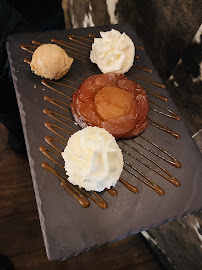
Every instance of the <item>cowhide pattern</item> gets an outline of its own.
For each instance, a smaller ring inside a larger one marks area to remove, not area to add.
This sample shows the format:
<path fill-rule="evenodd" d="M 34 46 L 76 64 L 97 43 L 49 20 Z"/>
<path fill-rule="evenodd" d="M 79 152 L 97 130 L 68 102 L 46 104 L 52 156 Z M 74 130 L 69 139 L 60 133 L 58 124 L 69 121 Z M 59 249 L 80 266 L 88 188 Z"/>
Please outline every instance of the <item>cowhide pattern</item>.
<path fill-rule="evenodd" d="M 171 96 L 177 105 L 181 113 L 184 117 L 186 123 L 192 134 L 192 135 L 202 129 L 202 23 L 193 39 L 193 42 L 187 46 L 184 51 L 182 56 L 179 61 L 176 67 L 167 82 L 168 89 L 170 92 Z"/>

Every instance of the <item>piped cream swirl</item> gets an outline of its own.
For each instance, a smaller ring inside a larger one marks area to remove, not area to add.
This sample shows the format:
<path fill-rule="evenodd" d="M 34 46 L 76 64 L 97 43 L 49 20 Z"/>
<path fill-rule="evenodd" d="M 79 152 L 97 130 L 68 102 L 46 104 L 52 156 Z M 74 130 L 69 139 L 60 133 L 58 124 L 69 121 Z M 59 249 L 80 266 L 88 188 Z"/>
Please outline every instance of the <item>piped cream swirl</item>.
<path fill-rule="evenodd" d="M 95 38 L 92 45 L 92 49 L 90 53 L 90 60 L 94 63 L 96 63 L 100 70 L 104 73 L 112 72 L 115 73 L 120 73 L 124 74 L 130 69 L 134 62 L 135 50 L 134 44 L 130 38 L 126 33 L 122 33 L 122 34 L 118 31 L 114 29 L 106 32 L 100 32 L 101 38 Z"/>
<path fill-rule="evenodd" d="M 66 174 L 69 176 L 68 181 L 75 185 L 85 189 L 88 191 L 92 190 L 97 191 L 102 191 L 106 188 L 110 188 L 111 186 L 115 186 L 118 180 L 123 169 L 123 156 L 121 151 L 114 137 L 108 132 L 104 128 L 93 127 L 89 126 L 73 134 L 70 138 L 62 154 L 62 156 L 65 162 L 65 166 Z"/>

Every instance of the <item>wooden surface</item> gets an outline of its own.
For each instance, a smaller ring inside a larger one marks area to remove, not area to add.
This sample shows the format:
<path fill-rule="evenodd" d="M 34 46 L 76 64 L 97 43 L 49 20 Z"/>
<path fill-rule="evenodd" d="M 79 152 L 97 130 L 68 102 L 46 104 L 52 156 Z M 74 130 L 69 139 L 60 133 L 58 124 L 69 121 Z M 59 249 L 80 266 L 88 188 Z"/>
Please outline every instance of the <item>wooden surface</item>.
<path fill-rule="evenodd" d="M 14 154 L 7 144 L 7 130 L 0 122 L 0 253 L 8 256 L 12 261 L 17 270 L 28 270 L 35 269 L 40 270 L 49 269 L 53 270 L 72 269 L 98 269 L 125 269 L 148 270 L 157 270 L 161 269 L 148 248 L 143 237 L 139 234 L 130 237 L 110 245 L 96 249 L 90 252 L 61 263 L 57 262 L 49 262 L 46 256 L 36 206 L 34 193 L 28 162 L 26 156 Z"/>

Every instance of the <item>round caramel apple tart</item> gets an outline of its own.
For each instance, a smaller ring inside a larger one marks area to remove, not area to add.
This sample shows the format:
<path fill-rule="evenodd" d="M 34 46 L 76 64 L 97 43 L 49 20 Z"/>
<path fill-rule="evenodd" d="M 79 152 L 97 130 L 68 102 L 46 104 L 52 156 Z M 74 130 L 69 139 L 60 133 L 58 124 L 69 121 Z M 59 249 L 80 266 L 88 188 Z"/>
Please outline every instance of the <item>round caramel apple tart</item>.
<path fill-rule="evenodd" d="M 149 108 L 146 93 L 138 83 L 132 80 L 127 79 L 127 77 L 121 74 L 111 73 L 107 73 L 89 77 L 89 78 L 84 81 L 73 95 L 71 105 L 72 113 L 76 122 L 83 128 L 89 126 L 95 126 L 103 128 L 113 135 L 116 138 L 130 138 L 139 134 L 145 130 L 148 124 L 147 119 L 148 110 Z"/>

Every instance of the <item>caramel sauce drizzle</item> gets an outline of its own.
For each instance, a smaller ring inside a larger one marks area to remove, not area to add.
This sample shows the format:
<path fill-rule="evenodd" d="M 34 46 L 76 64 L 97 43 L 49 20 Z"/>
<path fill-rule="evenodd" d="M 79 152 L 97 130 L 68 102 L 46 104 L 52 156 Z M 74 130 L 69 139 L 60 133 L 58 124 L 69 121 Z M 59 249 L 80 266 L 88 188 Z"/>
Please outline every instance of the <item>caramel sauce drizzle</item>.
<path fill-rule="evenodd" d="M 31 64 L 31 59 L 28 58 L 24 58 L 24 62 L 28 64 Z"/>
<path fill-rule="evenodd" d="M 134 166 L 130 164 L 126 161 L 124 161 L 124 163 L 131 167 L 131 168 L 137 172 L 143 177 L 148 181 L 146 181 L 143 179 L 132 173 L 132 175 L 136 177 L 139 180 L 145 184 L 150 187 L 157 193 L 160 195 L 163 195 L 164 193 L 163 189 L 160 187 L 154 182 L 146 176 L 141 172 L 134 167 Z M 129 188 L 130 191 L 132 189 L 135 194 L 137 191 L 137 189 L 132 186 L 132 185 L 128 183 L 128 185 L 125 185 L 126 184 L 126 180 L 125 182 L 121 181 L 122 185 L 123 184 Z M 64 129 L 56 125 L 51 124 L 53 125 L 52 126 L 56 127 L 64 131 L 65 131 Z M 68 132 L 70 135 L 72 134 Z M 60 137 L 62 136 L 58 134 Z M 54 129 L 53 132 L 55 133 Z M 67 139 L 64 140 L 68 141 Z M 131 173 L 130 170 L 129 172 Z M 50 127 L 49 128 L 50 130 Z"/>
<path fill-rule="evenodd" d="M 53 151 L 51 151 L 52 153 L 57 154 L 57 156 L 61 157 L 61 151 L 53 142 L 54 141 L 59 143 L 63 145 L 64 146 L 66 146 L 66 144 L 56 139 L 49 136 L 46 136 L 45 139 L 46 142 L 59 153 L 60 153 L 60 155 L 59 155 Z M 123 179 L 121 178 L 118 180 L 127 188 L 134 193 L 138 193 L 138 189 L 134 186 Z M 47 148 L 43 147 L 40 147 L 40 151 L 44 154 L 50 159 L 54 162 L 61 167 L 62 166 L 58 164 L 47 152 Z M 113 188 L 109 188 L 111 189 L 106 189 L 107 192 L 114 196 L 116 196 L 118 194 L 116 190 Z M 67 138 L 66 141 L 68 141 Z"/>
<path fill-rule="evenodd" d="M 167 87 L 163 84 L 157 82 L 151 79 L 149 79 L 146 77 L 142 75 L 134 73 L 135 72 L 131 72 L 132 74 L 131 73 L 132 76 L 148 83 L 152 84 L 161 88 L 165 88 Z"/>
<path fill-rule="evenodd" d="M 54 141 L 61 144 L 62 144 L 65 148 L 66 144 L 52 137 L 48 136 L 46 136 L 45 139 L 46 142 L 53 148 L 58 152 L 61 154 L 62 151 L 57 147 L 56 146 L 53 142 Z M 107 189 L 108 188 L 104 189 L 113 196 L 117 196 L 118 192 L 113 188 Z M 61 155 L 60 156 L 61 158 Z"/>
<path fill-rule="evenodd" d="M 127 181 L 121 178 L 118 180 L 127 188 L 132 192 L 135 194 L 137 194 L 139 192 L 137 188 L 131 184 L 127 182 Z"/>
<path fill-rule="evenodd" d="M 165 179 L 169 181 L 174 185 L 176 186 L 180 186 L 180 182 L 172 175 L 165 169 L 150 158 L 144 154 L 140 151 L 133 147 L 134 146 L 129 145 L 123 141 L 122 143 L 126 145 L 146 158 L 162 170 L 166 173 L 169 177 L 168 177 L 157 171 L 150 166 L 146 164 L 137 158 L 133 156 L 128 152 L 124 150 L 122 151 L 124 152 L 142 164 L 155 172 L 161 176 Z M 61 121 L 57 118 L 52 115 L 53 114 L 57 115 L 64 118 L 64 119 L 73 121 L 70 119 L 64 116 L 49 110 L 45 109 L 44 108 L 44 113 L 48 115 L 57 121 L 65 125 L 71 129 L 75 130 L 73 131 L 78 131 L 67 124 Z M 156 154 L 159 157 L 171 164 L 173 164 L 173 162 L 164 158 L 163 159 L 160 155 Z M 176 166 L 177 167 L 179 166 L 179 162 L 178 161 L 174 163 Z M 136 143 L 134 140 L 132 141 L 135 143 Z M 152 153 L 153 153 L 153 151 L 149 151 Z M 137 143 L 137 144 L 141 146 L 141 145 Z M 144 147 L 146 150 L 148 149 Z M 170 153 L 169 156 L 171 156 Z M 73 134 L 72 132 L 71 134 Z"/>
<path fill-rule="evenodd" d="M 56 164 L 63 169 L 65 168 L 51 156 L 48 152 L 50 152 L 54 154 L 59 157 L 61 157 L 61 154 L 59 154 L 54 151 L 53 150 L 43 146 L 40 146 L 39 149 L 44 155 Z"/>
<path fill-rule="evenodd" d="M 91 191 L 96 198 L 95 198 L 89 194 L 89 193 L 82 189 L 77 187 L 75 187 L 74 191 L 78 190 L 82 193 L 83 193 L 96 203 L 100 208 L 105 209 L 108 207 L 108 206 L 105 200 L 99 195 L 95 191 Z M 59 154 L 54 151 L 53 150 L 43 146 L 42 145 L 39 149 L 44 155 L 52 161 L 59 166 L 65 171 L 64 167 L 51 156 L 48 152 L 50 152 L 54 154 L 62 159 L 61 153 Z M 76 198 L 75 193 L 71 193 L 69 189 L 70 186 L 73 187 L 69 182 L 65 181 L 65 183 L 62 182 L 67 179 L 66 178 L 66 177 L 61 174 L 58 172 L 57 171 L 57 176 L 54 172 L 54 176 L 55 174 L 58 178 L 58 174 L 60 177 L 61 175 L 63 179 L 62 179 L 59 177 L 62 181 L 61 185 L 67 190 Z M 114 189 L 106 189 L 110 195 L 115 196 L 118 194 L 116 190 Z M 86 207 L 90 206 L 88 205 L 89 206 L 84 206 Z"/>
<path fill-rule="evenodd" d="M 36 49 L 38 47 L 35 46 L 22 44 L 21 46 L 21 50 L 22 49 L 31 53 L 35 52 L 33 51 L 28 48 L 32 48 Z"/>
<path fill-rule="evenodd" d="M 97 204 L 100 208 L 105 209 L 108 207 L 108 206 L 105 200 L 99 195 L 95 191 L 91 191 L 94 195 L 97 198 L 95 198 L 88 193 L 90 192 L 87 192 L 84 190 L 78 187 L 75 188 L 82 193 L 83 193 Z M 55 152 L 54 151 L 43 146 L 42 145 L 39 149 L 44 155 L 52 161 L 59 166 L 65 171 L 64 167 L 53 158 L 48 152 L 48 151 L 53 153 L 58 156 L 62 159 L 61 154 L 60 155 Z M 62 180 L 61 186 L 62 185 L 64 187 L 69 187 L 69 185 L 74 186 L 69 183 L 70 182 L 65 181 L 65 186 Z M 67 180 L 65 176 L 64 176 L 58 172 L 56 173 L 61 176 L 65 180 Z M 115 194 L 117 192 L 112 191 L 108 192 L 111 194 Z"/>
<path fill-rule="evenodd" d="M 79 85 L 79 84 L 69 79 L 63 77 L 63 80 L 65 80 L 77 85 Z M 77 77 L 83 80 L 84 80 L 84 78 L 74 75 Z M 76 87 L 76 89 L 77 89 L 77 88 Z"/>
<path fill-rule="evenodd" d="M 140 66 L 141 65 L 133 64 L 133 66 L 139 69 L 151 74 L 152 73 L 152 69 Z"/>
<path fill-rule="evenodd" d="M 137 158 L 132 155 L 127 151 L 122 149 L 122 151 L 131 157 L 136 160 L 140 163 L 153 171 L 165 179 L 173 184 L 174 186 L 179 187 L 180 185 L 179 179 L 178 181 L 173 175 L 160 165 L 149 157 L 137 149 L 123 141 L 122 143 L 129 147 L 130 148 L 146 158 L 147 159 L 154 164 L 164 172 L 165 172 L 167 176 L 164 175 L 160 172 L 154 169 L 149 165 Z"/>
<path fill-rule="evenodd" d="M 117 196 L 118 194 L 117 190 L 112 187 L 109 189 L 105 188 L 107 189 L 105 189 L 109 194 L 113 196 Z"/>
<path fill-rule="evenodd" d="M 65 119 L 74 123 L 74 121 L 60 114 L 53 111 L 47 109 L 43 109 L 43 113 L 54 119 L 64 125 L 71 129 L 75 132 L 79 130 L 72 127 L 64 122 L 60 120 L 56 117 L 53 115 L 56 115 Z"/>
<path fill-rule="evenodd" d="M 67 142 L 69 140 L 67 139 L 59 133 L 57 131 L 56 132 L 54 128 L 58 128 L 64 131 L 66 130 L 63 129 L 54 124 L 47 122 L 44 123 L 45 127 L 46 127 L 55 134 L 62 138 L 63 139 Z M 72 133 L 65 131 L 68 133 L 71 135 Z"/>
<path fill-rule="evenodd" d="M 83 44 L 81 45 L 88 48 L 86 49 L 91 49 L 91 45 L 86 44 L 85 42 L 80 42 L 82 41 L 77 40 L 77 36 L 71 35 L 69 35 L 69 38 L 70 40 L 80 44 Z"/>
<path fill-rule="evenodd" d="M 56 92 L 66 97 L 70 100 L 72 100 L 70 99 L 72 98 L 67 95 L 59 91 L 53 87 L 48 84 L 48 82 L 54 82 L 47 79 L 42 79 L 41 81 L 42 85 L 43 85 Z M 59 83 L 54 81 L 55 84 L 61 84 Z M 70 87 L 68 88 L 72 88 L 74 89 L 76 88 Z"/>
<path fill-rule="evenodd" d="M 32 40 L 32 43 L 39 46 L 44 44 L 44 43 L 34 40 Z"/>
<path fill-rule="evenodd" d="M 48 101 L 49 102 L 62 109 L 68 112 L 70 112 L 70 110 L 69 110 L 58 104 L 58 103 L 63 104 L 69 107 L 70 107 L 70 105 L 57 99 L 48 97 L 49 96 L 44 96 L 44 100 Z"/>
<path fill-rule="evenodd" d="M 55 176 L 61 180 L 61 185 L 80 203 L 80 205 L 86 208 L 90 206 L 90 203 L 88 199 L 84 196 L 83 196 L 81 191 L 75 186 L 74 186 L 67 181 L 66 178 L 57 171 L 51 167 L 51 166 L 46 163 L 42 163 L 42 168 L 43 168 L 48 171 L 55 175 Z"/>
<path fill-rule="evenodd" d="M 147 93 L 165 102 L 169 101 L 168 100 L 168 98 L 165 98 L 167 97 L 161 95 L 150 89 L 144 86 L 145 87 L 142 87 Z"/>
<path fill-rule="evenodd" d="M 45 142 L 51 146 L 53 148 L 60 153 L 63 151 L 61 150 L 57 147 L 56 146 L 53 142 L 54 141 L 63 145 L 63 149 L 66 145 L 66 144 L 60 141 L 55 138 L 48 136 L 45 137 Z"/>
<path fill-rule="evenodd" d="M 62 40 L 57 40 L 53 38 L 52 40 L 51 38 L 51 42 L 59 44 L 74 50 L 85 55 L 86 56 L 90 55 L 89 54 L 89 53 L 81 51 L 82 50 L 76 49 L 76 48 L 69 45 L 73 44 Z M 83 47 L 76 44 L 73 45 L 80 48 L 84 48 Z"/>
<path fill-rule="evenodd" d="M 83 37 L 75 35 L 70 35 L 71 38 L 75 38 L 85 40 L 92 43 L 92 39 L 90 39 Z M 91 34 L 88 35 L 88 36 L 93 38 L 95 37 Z"/>
<path fill-rule="evenodd" d="M 170 113 L 171 114 L 167 114 L 157 110 L 153 108 L 151 108 L 149 109 L 160 114 L 176 120 L 180 120 L 180 116 L 177 115 L 172 111 L 166 108 L 165 107 L 158 104 L 154 102 L 150 101 L 149 101 L 150 103 L 155 105 Z"/>
<path fill-rule="evenodd" d="M 66 84 L 61 83 L 57 81 L 46 79 L 45 79 L 41 80 L 44 81 L 45 80 L 47 85 L 49 81 L 49 83 L 57 84 L 68 88 L 70 88 L 76 90 L 77 90 L 77 88 L 70 86 Z M 71 97 L 67 96 L 70 100 L 71 100 Z"/>
<path fill-rule="evenodd" d="M 141 178 L 137 175 L 132 172 L 124 167 L 125 170 L 127 171 L 136 178 L 143 183 L 153 189 L 156 193 L 160 195 L 164 195 L 165 193 L 165 191 L 153 181 L 138 170 L 131 164 L 126 161 L 123 162 L 127 165 L 142 176 L 142 177 L 146 179 L 145 180 Z"/>
<path fill-rule="evenodd" d="M 167 132 L 165 133 L 171 134 L 174 138 L 179 139 L 181 138 L 181 136 L 172 130 L 166 127 L 160 123 L 148 117 L 149 122 L 150 120 L 149 124 L 157 128 L 162 129 L 160 130 Z"/>
<path fill-rule="evenodd" d="M 103 209 L 107 208 L 107 203 L 95 191 L 91 191 L 96 198 L 92 196 L 87 192 L 72 185 L 58 172 L 47 164 L 43 162 L 42 167 L 51 172 L 61 180 L 62 180 L 61 185 L 71 193 L 79 202 L 84 207 L 88 207 L 90 204 L 89 200 L 80 193 L 82 192 L 91 199 Z M 147 164 L 131 155 L 129 152 L 125 151 L 124 152 L 145 166 L 158 174 L 176 186 L 180 186 L 180 182 L 176 178 L 160 165 L 137 149 L 133 148 L 137 152 L 142 155 L 166 173 L 165 175 L 157 171 Z M 163 195 L 165 191 L 131 164 L 124 160 L 125 164 L 141 175 L 144 179 L 124 167 L 125 170 L 159 194 Z M 61 152 L 52 141 L 62 144 L 65 146 L 66 144 L 54 138 L 47 136 L 44 140 L 55 149 L 58 153 L 45 147 L 40 147 L 40 151 L 56 164 L 64 169 L 62 165 L 57 162 L 48 152 L 55 154 L 61 158 Z M 141 138 L 157 148 L 170 157 L 172 160 L 167 159 L 158 154 L 137 142 L 133 141 L 151 153 L 157 156 L 178 168 L 181 167 L 180 162 L 156 144 L 148 140 L 140 135 Z M 58 132 L 55 129 L 61 130 L 70 136 L 72 133 L 52 123 L 46 122 L 45 126 L 51 131 L 67 142 L 69 140 L 64 137 Z M 74 121 L 62 115 L 44 108 L 43 112 L 60 123 L 65 125 L 75 131 L 78 131 L 57 118 L 55 115 L 63 118 L 69 121 L 74 122 Z M 69 96 L 64 94 L 53 87 L 48 83 L 58 84 L 75 90 L 77 88 L 61 83 L 44 79 L 43 78 L 42 84 L 60 94 L 71 100 Z M 78 36 L 70 35 L 69 39 L 82 45 L 74 44 L 75 47 L 89 50 L 92 46 L 77 40 L 78 38 L 92 42 L 92 40 Z M 151 122 L 150 124 L 170 134 L 176 138 L 181 138 L 178 134 L 152 119 L 148 118 Z M 77 48 L 72 47 L 70 42 L 53 39 L 51 41 L 62 45 L 79 52 L 80 53 L 70 52 L 79 55 L 80 58 L 82 53 L 88 55 Z M 139 74 L 132 73 L 132 76 L 162 88 L 166 87 L 165 85 L 152 80 Z M 163 109 L 172 115 L 165 114 L 154 109 L 151 110 L 177 120 L 181 119 L 176 114 L 164 107 L 156 103 L 149 101 L 153 104 Z M 59 104 L 69 106 L 68 104 L 59 100 L 45 96 L 44 99 L 66 111 L 71 112 Z M 143 87 L 145 91 L 167 103 L 167 98 L 146 87 Z M 120 177 L 119 181 L 133 193 L 137 193 L 138 189 Z M 33 51 L 29 48 L 38 48 L 35 46 L 21 44 L 21 48 L 33 54 Z M 147 72 L 151 73 L 152 70 L 135 64 L 134 66 Z M 106 189 L 111 195 L 116 196 L 118 192 L 112 188 L 110 189 Z M 80 59 L 75 59 L 80 61 L 97 70 L 92 64 Z M 32 43 L 38 45 L 42 45 L 43 43 L 33 40 Z M 23 61 L 30 64 L 31 60 L 26 57 Z M 81 201 L 79 193 L 85 198 L 85 202 Z M 63 79 L 75 84 L 75 82 L 65 78 Z M 85 79 L 75 75 L 73 75 L 83 80 Z M 136 47 L 137 48 L 143 50 L 143 47 Z M 93 74 L 85 73 L 89 76 Z M 125 143 L 128 147 L 132 147 Z M 91 37 L 94 38 L 93 34 Z"/>
<path fill-rule="evenodd" d="M 137 140 L 136 142 L 134 138 L 132 141 L 134 141 L 132 142 L 138 145 L 154 155 L 163 160 L 176 167 L 177 168 L 181 168 L 182 165 L 181 165 L 180 161 L 179 161 L 173 156 L 165 150 L 156 144 L 145 138 L 144 136 L 140 135 L 139 136 L 139 137 L 147 142 L 152 145 L 159 150 L 172 159 L 170 160 L 164 157 L 159 154 L 158 154 L 142 144 L 137 142 Z"/>

